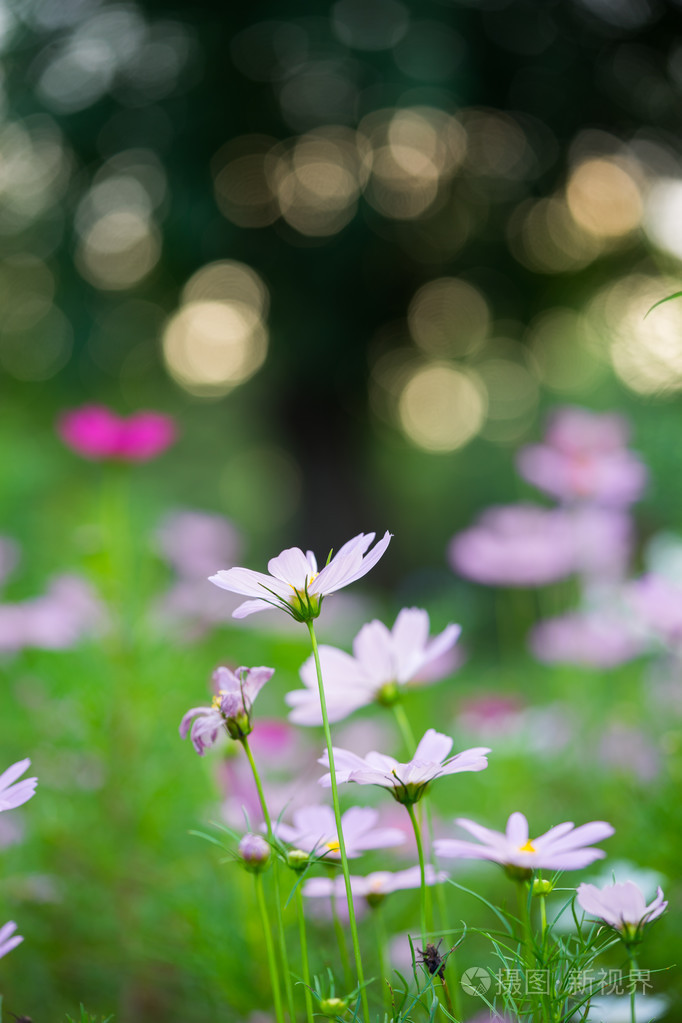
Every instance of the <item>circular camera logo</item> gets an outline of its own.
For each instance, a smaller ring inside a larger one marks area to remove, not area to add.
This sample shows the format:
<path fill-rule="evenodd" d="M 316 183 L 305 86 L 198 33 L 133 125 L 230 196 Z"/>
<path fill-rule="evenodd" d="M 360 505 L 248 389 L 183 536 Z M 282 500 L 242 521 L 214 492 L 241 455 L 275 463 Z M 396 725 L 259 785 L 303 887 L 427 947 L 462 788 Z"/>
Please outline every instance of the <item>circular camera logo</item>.
<path fill-rule="evenodd" d="M 492 979 L 489 972 L 484 967 L 473 967 L 468 969 L 462 974 L 461 981 L 461 985 L 465 993 L 474 996 L 480 996 L 486 993 L 490 988 L 492 983 Z"/>

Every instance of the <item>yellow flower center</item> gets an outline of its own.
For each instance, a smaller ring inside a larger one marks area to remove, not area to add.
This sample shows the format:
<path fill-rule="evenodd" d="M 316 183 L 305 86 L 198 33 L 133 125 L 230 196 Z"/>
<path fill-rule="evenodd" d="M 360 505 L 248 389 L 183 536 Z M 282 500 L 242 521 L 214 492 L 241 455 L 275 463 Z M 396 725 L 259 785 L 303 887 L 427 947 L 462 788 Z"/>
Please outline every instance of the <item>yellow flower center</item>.
<path fill-rule="evenodd" d="M 519 847 L 519 851 L 533 853 L 537 852 L 536 851 L 530 839 L 529 838 L 523 845 Z"/>
<path fill-rule="evenodd" d="M 289 584 L 295 595 L 301 599 L 304 599 L 306 595 L 306 591 L 310 586 L 319 573 L 312 573 L 306 576 L 306 579 L 303 587 L 299 588 L 294 587 L 293 584 Z"/>
<path fill-rule="evenodd" d="M 340 852 L 340 844 L 337 839 L 332 841 L 325 843 L 325 850 L 332 852 Z"/>

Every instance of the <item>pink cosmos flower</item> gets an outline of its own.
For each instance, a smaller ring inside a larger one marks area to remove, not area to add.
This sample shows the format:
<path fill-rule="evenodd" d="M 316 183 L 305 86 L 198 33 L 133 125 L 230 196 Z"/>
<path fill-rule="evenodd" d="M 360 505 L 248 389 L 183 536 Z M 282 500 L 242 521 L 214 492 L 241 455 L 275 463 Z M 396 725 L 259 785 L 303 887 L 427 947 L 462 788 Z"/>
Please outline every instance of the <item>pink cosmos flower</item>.
<path fill-rule="evenodd" d="M 527 587 L 543 585 L 568 577 L 576 568 L 575 533 L 570 519 L 562 509 L 548 509 L 530 504 L 491 507 L 484 513 L 475 525 L 455 535 L 448 548 L 448 559 L 454 571 L 465 577 L 486 585 Z"/>
<path fill-rule="evenodd" d="M 529 876 L 533 869 L 562 870 L 579 869 L 606 855 L 601 849 L 588 848 L 592 843 L 600 841 L 612 835 L 615 831 L 611 825 L 603 821 L 591 822 L 575 828 L 572 822 L 560 823 L 538 838 L 530 839 L 527 819 L 521 812 L 515 812 L 510 815 L 505 833 L 494 831 L 465 818 L 456 818 L 455 823 L 471 833 L 481 844 L 463 840 L 439 839 L 434 842 L 434 853 L 440 857 L 469 858 L 490 860 L 504 866 L 516 876 Z"/>
<path fill-rule="evenodd" d="M 185 739 L 191 728 L 191 739 L 197 753 L 203 756 L 206 749 L 214 744 L 221 730 L 225 728 L 233 739 L 242 739 L 252 731 L 251 709 L 257 695 L 274 673 L 274 669 L 266 667 L 240 667 L 234 672 L 221 665 L 213 674 L 213 680 L 218 691 L 210 707 L 198 707 L 190 709 L 183 717 L 179 729 L 181 738 Z"/>
<path fill-rule="evenodd" d="M 408 804 L 418 801 L 432 781 L 439 777 L 461 772 L 483 770 L 488 766 L 486 755 L 492 750 L 483 747 L 469 749 L 448 758 L 454 739 L 429 728 L 418 744 L 414 757 L 409 763 L 400 763 L 391 756 L 372 751 L 363 758 L 347 750 L 333 748 L 337 783 L 352 782 L 362 785 L 376 785 L 387 788 L 398 802 Z M 320 778 L 320 784 L 324 787 L 331 787 L 331 773 Z M 330 764 L 326 750 L 318 762 L 328 768 Z"/>
<path fill-rule="evenodd" d="M 517 464 L 522 477 L 543 491 L 562 501 L 570 502 L 587 500 L 614 506 L 627 506 L 640 497 L 647 480 L 647 470 L 639 458 L 625 448 L 628 435 L 627 425 L 621 417 L 610 414 L 598 414 L 579 408 L 565 408 L 557 411 L 550 422 L 544 443 L 525 447 L 518 453 Z"/>
<path fill-rule="evenodd" d="M 646 630 L 660 641 L 674 649 L 678 649 L 682 642 L 682 586 L 677 581 L 656 573 L 648 573 L 629 584 L 625 591 L 626 600 Z"/>
<path fill-rule="evenodd" d="M 429 641 L 429 617 L 426 611 L 414 608 L 400 610 L 392 631 L 377 619 L 364 625 L 353 641 L 353 656 L 331 646 L 322 645 L 319 649 L 329 720 L 333 722 L 343 719 L 357 709 L 376 701 L 387 705 L 395 702 L 408 684 L 418 685 L 427 670 L 438 662 L 443 663 L 443 655 L 452 649 L 461 632 L 460 626 L 452 624 L 437 636 Z M 319 725 L 322 721 L 316 670 L 314 658 L 310 657 L 299 670 L 306 689 L 289 692 L 284 699 L 293 709 L 289 719 L 298 724 Z M 432 675 L 428 681 L 436 681 Z"/>
<path fill-rule="evenodd" d="M 51 580 L 45 593 L 37 597 L 19 602 L 0 604 L 0 651 L 11 652 L 26 648 L 58 650 L 71 648 L 87 636 L 102 630 L 106 622 L 106 613 L 103 605 L 89 584 L 76 576 L 62 575 Z"/>
<path fill-rule="evenodd" d="M 371 551 L 367 553 L 376 533 L 359 534 L 341 547 L 334 557 L 319 571 L 314 554 L 310 551 L 304 553 L 300 548 L 288 548 L 268 562 L 269 575 L 239 567 L 219 571 L 208 579 L 223 589 L 256 599 L 243 602 L 233 613 L 233 617 L 242 618 L 259 611 L 268 610 L 273 607 L 282 609 L 298 621 L 308 621 L 318 616 L 323 598 L 364 576 L 380 559 L 390 542 L 391 534 L 387 531 Z"/>
<path fill-rule="evenodd" d="M 0 958 L 6 955 L 24 940 L 22 936 L 14 934 L 18 925 L 13 921 L 9 921 L 0 928 Z"/>
<path fill-rule="evenodd" d="M 385 871 L 377 871 L 365 876 L 351 876 L 351 889 L 354 897 L 365 898 L 370 905 L 377 905 L 388 895 L 400 890 L 416 889 L 420 887 L 420 867 L 416 865 L 404 870 L 395 872 Z M 335 896 L 340 903 L 346 898 L 344 878 L 340 875 L 334 878 L 326 877 L 310 878 L 305 881 L 302 890 L 302 895 L 313 898 Z M 425 880 L 427 885 L 442 883 L 449 876 L 444 872 L 438 872 L 428 863 L 425 868 Z"/>
<path fill-rule="evenodd" d="M 168 416 L 154 412 L 138 412 L 127 419 L 120 417 L 104 406 L 91 405 L 64 413 L 57 422 L 57 432 L 66 445 L 83 457 L 93 460 L 148 461 L 158 456 L 176 440 L 177 430 L 173 420 Z"/>
<path fill-rule="evenodd" d="M 16 781 L 27 769 L 32 762 L 27 758 L 13 764 L 0 775 L 0 811 L 13 809 L 27 802 L 34 794 L 37 785 L 38 779 L 34 777 Z"/>
<path fill-rule="evenodd" d="M 304 806 L 293 813 L 294 826 L 279 822 L 273 824 L 273 832 L 283 841 L 314 856 L 340 862 L 340 850 L 333 809 L 326 805 Z M 405 836 L 404 831 L 391 827 L 376 827 L 380 812 L 370 807 L 352 807 L 342 815 L 341 821 L 346 851 L 349 858 L 355 858 L 367 850 L 383 848 L 403 843 Z"/>
<path fill-rule="evenodd" d="M 164 518 L 156 532 L 156 539 L 163 557 L 183 579 L 201 579 L 205 584 L 205 578 L 216 563 L 232 561 L 241 551 L 243 545 L 241 537 L 234 525 L 225 516 L 191 509 L 173 511 Z"/>
<path fill-rule="evenodd" d="M 605 885 L 602 889 L 592 884 L 583 883 L 577 887 L 577 900 L 582 909 L 591 916 L 595 916 L 611 927 L 618 931 L 627 943 L 638 940 L 645 925 L 663 914 L 668 905 L 659 885 L 655 899 L 647 906 L 643 893 L 633 881 Z"/>
<path fill-rule="evenodd" d="M 535 625 L 529 637 L 530 648 L 536 658 L 544 663 L 560 663 L 609 669 L 628 662 L 643 654 L 645 647 L 643 637 L 634 631 L 631 620 L 607 610 L 593 611 L 576 611 L 542 621 Z"/>

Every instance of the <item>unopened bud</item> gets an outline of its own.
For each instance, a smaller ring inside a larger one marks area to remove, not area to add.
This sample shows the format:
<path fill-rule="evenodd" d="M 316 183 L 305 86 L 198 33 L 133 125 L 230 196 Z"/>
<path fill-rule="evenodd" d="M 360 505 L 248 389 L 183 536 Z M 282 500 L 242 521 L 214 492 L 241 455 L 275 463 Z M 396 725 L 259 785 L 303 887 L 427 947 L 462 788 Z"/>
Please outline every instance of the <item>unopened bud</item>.
<path fill-rule="evenodd" d="M 254 873 L 259 873 L 267 869 L 271 856 L 271 850 L 269 844 L 262 836 L 248 832 L 241 840 L 238 849 L 240 857 L 246 869 Z"/>
<path fill-rule="evenodd" d="M 253 729 L 250 717 L 245 710 L 234 716 L 226 718 L 225 722 L 225 726 L 231 738 L 239 741 L 249 735 Z"/>
<path fill-rule="evenodd" d="M 309 854 L 300 849 L 291 849 L 287 855 L 287 865 L 293 870 L 298 873 L 302 872 L 309 865 Z"/>
<path fill-rule="evenodd" d="M 532 896 L 545 896 L 551 893 L 554 887 L 553 882 L 549 880 L 543 880 L 538 878 L 534 880 L 532 888 Z"/>
<path fill-rule="evenodd" d="M 329 997 L 331 998 L 322 999 L 319 1005 L 320 1011 L 326 1016 L 332 1018 L 345 1012 L 348 1006 L 347 1001 L 343 999 L 334 997 Z"/>

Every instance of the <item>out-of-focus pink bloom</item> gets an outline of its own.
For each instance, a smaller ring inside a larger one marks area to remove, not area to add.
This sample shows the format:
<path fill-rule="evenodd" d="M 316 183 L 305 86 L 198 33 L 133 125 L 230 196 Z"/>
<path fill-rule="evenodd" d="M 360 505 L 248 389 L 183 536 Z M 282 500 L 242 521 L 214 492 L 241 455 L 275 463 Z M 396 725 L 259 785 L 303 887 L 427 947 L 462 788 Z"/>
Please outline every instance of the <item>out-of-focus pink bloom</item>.
<path fill-rule="evenodd" d="M 595 916 L 611 927 L 618 931 L 625 941 L 630 942 L 638 940 L 645 925 L 662 915 L 668 904 L 664 899 L 662 889 L 658 886 L 656 898 L 648 905 L 639 887 L 631 881 L 603 886 L 601 889 L 592 884 L 583 883 L 577 887 L 577 900 L 582 909 L 591 916 Z"/>
<path fill-rule="evenodd" d="M 32 762 L 27 758 L 13 764 L 0 775 L 0 811 L 13 809 L 27 802 L 34 794 L 38 781 L 37 777 L 31 777 L 18 782 L 17 780 L 28 768 Z"/>
<path fill-rule="evenodd" d="M 532 630 L 529 639 L 529 646 L 535 657 L 544 663 L 559 663 L 607 669 L 629 662 L 642 654 L 646 647 L 641 635 L 636 633 L 631 623 L 623 617 L 605 610 L 593 611 L 577 611 L 539 622 Z"/>
<path fill-rule="evenodd" d="M 205 589 L 216 592 L 205 586 L 205 576 L 211 572 L 216 563 L 231 563 L 240 554 L 243 544 L 239 532 L 229 520 L 220 515 L 194 510 L 179 510 L 166 516 L 157 531 L 156 537 L 162 555 L 181 577 L 189 579 L 201 579 Z"/>
<path fill-rule="evenodd" d="M 26 648 L 58 650 L 71 648 L 88 635 L 100 632 L 106 622 L 106 612 L 89 583 L 75 576 L 65 575 L 53 579 L 44 595 L 20 602 L 0 604 L 0 651 L 11 652 Z"/>
<path fill-rule="evenodd" d="M 567 577 L 575 571 L 576 563 L 575 535 L 571 519 L 562 509 L 548 509 L 529 504 L 492 507 L 485 512 L 475 525 L 455 535 L 448 549 L 449 562 L 456 573 L 485 585 L 520 587 L 545 585 Z"/>
<path fill-rule="evenodd" d="M 631 516 L 621 509 L 585 504 L 570 509 L 570 518 L 574 532 L 575 572 L 587 579 L 602 582 L 616 582 L 625 578 L 631 558 L 633 545 L 633 526 Z"/>
<path fill-rule="evenodd" d="M 339 721 L 361 707 L 377 702 L 389 705 L 399 699 L 401 691 L 408 685 L 418 685 L 429 668 L 454 646 L 461 632 L 459 625 L 451 624 L 433 639 L 429 639 L 429 617 L 426 611 L 415 608 L 405 608 L 399 614 L 391 631 L 378 619 L 364 625 L 353 642 L 353 656 L 332 646 L 322 645 L 319 650 L 329 721 Z M 289 719 L 298 724 L 319 725 L 322 721 L 315 661 L 312 656 L 301 666 L 300 675 L 306 688 L 288 693 L 284 699 L 293 709 Z"/>
<path fill-rule="evenodd" d="M 458 709 L 457 722 L 463 732 L 471 731 L 478 734 L 505 735 L 516 729 L 519 716 L 523 709 L 523 705 L 518 697 L 500 693 L 491 693 L 466 700 L 461 703 Z"/>
<path fill-rule="evenodd" d="M 213 678 L 218 691 L 210 707 L 194 707 L 184 715 L 179 728 L 180 736 L 184 739 L 191 730 L 191 739 L 197 753 L 203 757 L 205 750 L 216 742 L 219 733 L 225 728 L 232 738 L 240 739 L 249 734 L 252 728 L 251 719 L 252 705 L 261 689 L 274 673 L 274 669 L 265 667 L 239 668 L 234 672 L 221 665 L 214 673 Z"/>
<path fill-rule="evenodd" d="M 298 621 L 309 621 L 318 616 L 323 598 L 361 578 L 378 562 L 390 542 L 391 534 L 387 531 L 381 540 L 366 554 L 375 537 L 375 533 L 359 534 L 344 545 L 319 572 L 314 554 L 310 551 L 304 553 L 300 548 L 288 548 L 268 562 L 269 575 L 239 567 L 222 570 L 208 578 L 211 582 L 223 589 L 256 599 L 243 602 L 233 613 L 233 617 L 240 618 L 275 607 L 285 611 Z"/>
<path fill-rule="evenodd" d="M 17 924 L 13 921 L 9 921 L 0 928 L 0 958 L 6 955 L 23 941 L 23 937 L 14 933 L 17 928 Z"/>
<path fill-rule="evenodd" d="M 493 742 L 496 754 L 537 754 L 544 758 L 557 755 L 574 737 L 577 724 L 574 708 L 559 703 L 530 707 L 524 707 L 519 700 L 500 693 L 486 695 L 464 701 L 459 707 L 454 726 L 457 734 L 485 742 Z"/>
<path fill-rule="evenodd" d="M 565 502 L 590 501 L 615 506 L 628 506 L 642 495 L 647 479 L 647 470 L 639 458 L 625 448 L 628 437 L 628 426 L 621 417 L 611 414 L 599 414 L 578 408 L 565 408 L 557 411 L 550 422 L 544 443 L 523 448 L 516 457 L 520 474 L 529 482 L 558 499 Z"/>
<path fill-rule="evenodd" d="M 608 768 L 635 777 L 642 781 L 652 781 L 659 773 L 661 768 L 659 751 L 655 744 L 639 729 L 616 722 L 601 729 L 598 752 L 599 760 Z"/>
<path fill-rule="evenodd" d="M 409 804 L 419 801 L 432 781 L 439 777 L 456 773 L 483 770 L 488 766 L 486 755 L 492 751 L 487 748 L 471 748 L 449 758 L 453 742 L 452 738 L 429 728 L 418 744 L 414 757 L 410 762 L 400 763 L 391 756 L 372 751 L 363 758 L 347 750 L 334 748 L 335 772 L 338 783 L 353 782 L 362 785 L 377 785 L 388 789 L 399 803 Z M 320 784 L 324 787 L 331 787 L 331 773 L 320 778 Z M 329 759 L 326 750 L 318 762 L 329 768 Z"/>
<path fill-rule="evenodd" d="M 314 856 L 340 862 L 340 849 L 333 808 L 323 804 L 300 808 L 293 813 L 293 826 L 280 821 L 272 825 L 275 834 L 283 841 Z M 346 851 L 349 858 L 355 858 L 367 850 L 384 848 L 401 844 L 406 836 L 400 829 L 388 827 L 376 827 L 380 812 L 370 807 L 352 807 L 342 815 L 341 821 Z"/>
<path fill-rule="evenodd" d="M 285 812 L 289 814 L 298 807 L 319 801 L 316 760 L 319 753 L 316 745 L 307 743 L 307 736 L 286 722 L 259 717 L 249 737 L 249 744 L 258 766 L 266 799 L 273 821 Z M 224 796 L 221 810 L 223 818 L 232 828 L 243 828 L 245 818 L 250 821 L 250 829 L 256 831 L 262 819 L 262 812 L 248 759 L 241 751 L 238 743 L 226 748 L 235 754 L 218 758 L 215 762 L 218 783 Z"/>
<path fill-rule="evenodd" d="M 626 600 L 643 626 L 648 632 L 666 645 L 678 650 L 682 643 L 682 586 L 675 581 L 659 574 L 648 573 L 628 585 L 625 591 Z"/>
<path fill-rule="evenodd" d="M 416 889 L 420 887 L 420 867 L 416 865 L 401 871 L 377 871 L 365 876 L 351 876 L 351 889 L 354 897 L 365 898 L 370 905 L 379 903 L 388 895 L 400 890 Z M 314 898 L 335 896 L 341 904 L 346 898 L 346 894 L 344 878 L 340 875 L 334 878 L 326 877 L 309 878 L 303 883 L 302 895 Z M 425 868 L 425 878 L 427 886 L 442 883 L 449 876 L 444 872 L 438 872 L 428 863 Z"/>
<path fill-rule="evenodd" d="M 489 860 L 508 868 L 530 874 L 533 869 L 564 870 L 579 869 L 606 855 L 602 850 L 591 848 L 592 843 L 601 841 L 614 833 L 613 826 L 603 821 L 591 822 L 575 828 L 572 822 L 561 823 L 539 837 L 530 840 L 527 820 L 521 812 L 515 812 L 509 817 L 505 834 L 495 831 L 464 818 L 458 818 L 454 821 L 480 841 L 481 845 L 466 840 L 442 839 L 434 841 L 434 851 L 438 857 L 469 858 Z"/>
<path fill-rule="evenodd" d="M 64 413 L 57 422 L 57 430 L 64 443 L 83 457 L 94 460 L 149 461 L 164 452 L 176 439 L 177 431 L 174 421 L 168 416 L 155 412 L 140 411 L 126 419 L 118 416 L 105 406 L 90 405 Z"/>

